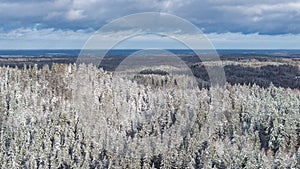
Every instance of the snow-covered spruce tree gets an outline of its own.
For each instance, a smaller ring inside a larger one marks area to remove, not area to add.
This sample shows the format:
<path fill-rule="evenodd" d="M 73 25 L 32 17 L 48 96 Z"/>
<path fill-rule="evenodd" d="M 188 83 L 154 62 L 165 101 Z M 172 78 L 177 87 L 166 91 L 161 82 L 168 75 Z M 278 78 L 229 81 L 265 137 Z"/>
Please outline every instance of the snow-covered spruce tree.
<path fill-rule="evenodd" d="M 227 85 L 223 88 L 215 87 L 200 90 L 195 88 L 192 80 L 186 76 L 173 74 L 163 75 L 139 75 L 140 79 L 114 75 L 92 65 L 74 65 L 54 64 L 51 68 L 46 65 L 41 68 L 34 66 L 26 66 L 22 68 L 0 67 L 0 122 L 1 126 L 0 139 L 0 160 L 1 168 L 113 168 L 121 167 L 126 168 L 170 168 L 174 167 L 185 168 L 245 168 L 280 167 L 295 168 L 299 167 L 299 118 L 300 93 L 298 89 L 286 89 L 273 86 L 262 88 L 256 85 Z"/>

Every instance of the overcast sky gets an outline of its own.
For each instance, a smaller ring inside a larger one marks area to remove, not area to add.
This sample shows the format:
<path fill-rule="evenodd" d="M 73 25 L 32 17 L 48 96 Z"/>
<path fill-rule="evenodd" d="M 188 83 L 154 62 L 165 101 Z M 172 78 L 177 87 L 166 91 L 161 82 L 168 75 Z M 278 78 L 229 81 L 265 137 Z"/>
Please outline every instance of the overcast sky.
<path fill-rule="evenodd" d="M 172 14 L 180 17 L 189 21 L 203 31 L 211 41 L 216 48 L 233 48 L 256 49 L 266 48 L 269 49 L 300 49 L 300 0 L 164 0 L 56 0 L 0 0 L 0 49 L 50 49 L 75 48 L 80 49 L 91 35 L 102 26 L 117 18 L 131 14 L 143 12 L 162 12 Z"/>

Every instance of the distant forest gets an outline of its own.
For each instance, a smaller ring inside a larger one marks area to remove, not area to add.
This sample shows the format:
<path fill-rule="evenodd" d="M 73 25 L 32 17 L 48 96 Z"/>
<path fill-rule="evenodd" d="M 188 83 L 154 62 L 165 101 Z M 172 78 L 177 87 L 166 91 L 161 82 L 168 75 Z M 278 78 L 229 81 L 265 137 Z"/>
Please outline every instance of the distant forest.
<path fill-rule="evenodd" d="M 280 87 L 296 89 L 300 89 L 300 61 L 299 57 L 285 57 L 262 55 L 263 56 L 249 55 L 236 54 L 234 55 L 221 55 L 220 57 L 224 63 L 224 69 L 226 77 L 227 82 L 231 84 L 255 84 L 264 88 L 268 87 L 272 84 L 275 86 Z M 51 66 L 52 64 L 56 63 L 67 64 L 76 62 L 77 57 L 70 57 L 66 58 L 62 57 L 30 58 L 26 58 L 0 58 L 0 66 L 4 66 L 17 67 L 21 68 L 25 65 L 32 66 L 35 64 L 40 68 L 47 64 Z M 180 58 L 186 62 L 186 63 L 191 69 L 194 75 L 206 83 L 200 84 L 200 86 L 205 86 L 209 85 L 209 78 L 205 67 L 199 58 L 194 56 L 180 56 Z M 120 57 L 108 57 L 102 61 L 100 67 L 108 71 L 113 71 L 114 69 L 124 58 Z"/>

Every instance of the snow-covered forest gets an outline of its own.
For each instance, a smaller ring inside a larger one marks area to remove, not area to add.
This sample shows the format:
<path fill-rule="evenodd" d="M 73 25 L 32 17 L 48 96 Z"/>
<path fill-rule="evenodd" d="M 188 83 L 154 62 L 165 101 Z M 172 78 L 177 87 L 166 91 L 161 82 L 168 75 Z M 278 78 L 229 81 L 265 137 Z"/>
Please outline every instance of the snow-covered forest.
<path fill-rule="evenodd" d="M 272 86 L 265 88 L 254 85 L 227 85 L 199 89 L 193 80 L 184 75 L 160 74 L 140 74 L 132 78 L 120 77 L 91 65 L 59 64 L 54 64 L 51 68 L 46 65 L 40 69 L 36 66 L 19 68 L 0 67 L 0 168 L 198 168 L 300 168 L 300 90 Z"/>

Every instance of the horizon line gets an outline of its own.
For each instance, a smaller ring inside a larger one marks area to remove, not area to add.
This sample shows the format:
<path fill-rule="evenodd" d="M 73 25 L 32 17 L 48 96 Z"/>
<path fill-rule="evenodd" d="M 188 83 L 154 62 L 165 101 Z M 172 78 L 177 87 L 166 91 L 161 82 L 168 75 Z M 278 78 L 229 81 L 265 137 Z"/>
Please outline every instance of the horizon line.
<path fill-rule="evenodd" d="M 145 49 L 125 48 L 107 49 L 88 49 L 70 48 L 44 48 L 38 49 L 40 48 L 33 48 L 31 49 L 0 49 L 0 51 L 5 51 L 29 50 L 300 50 L 300 48 L 256 48 L 258 49 L 252 48 L 225 48 L 207 49 L 197 49 L 179 48 L 161 49 L 157 48 L 159 49 L 152 48 L 154 49 Z"/>

